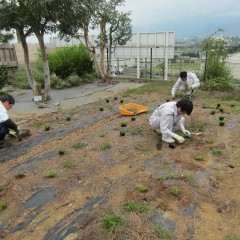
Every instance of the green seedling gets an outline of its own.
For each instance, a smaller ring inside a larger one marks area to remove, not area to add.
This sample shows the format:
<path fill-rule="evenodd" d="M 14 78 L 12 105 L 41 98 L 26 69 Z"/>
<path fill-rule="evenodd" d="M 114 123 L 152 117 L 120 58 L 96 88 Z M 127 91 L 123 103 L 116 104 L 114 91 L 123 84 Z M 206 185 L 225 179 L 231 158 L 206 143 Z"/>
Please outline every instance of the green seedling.
<path fill-rule="evenodd" d="M 44 177 L 47 178 L 53 178 L 57 176 L 57 172 L 54 170 L 50 170 L 52 171 L 49 171 L 46 173 Z"/>
<path fill-rule="evenodd" d="M 207 142 L 205 143 L 209 143 L 209 144 L 214 142 L 210 139 L 209 139 L 205 141 Z"/>
<path fill-rule="evenodd" d="M 127 125 L 127 123 L 126 122 L 122 122 L 121 125 L 121 127 L 126 127 Z"/>
<path fill-rule="evenodd" d="M 225 121 L 219 121 L 219 126 L 224 126 L 225 125 Z"/>
<path fill-rule="evenodd" d="M 71 116 L 67 116 L 66 119 L 66 121 L 71 121 Z"/>
<path fill-rule="evenodd" d="M 215 110 L 213 110 L 209 113 L 212 115 L 215 115 Z"/>
<path fill-rule="evenodd" d="M 143 193 L 148 191 L 149 189 L 147 185 L 143 184 L 140 184 L 142 185 L 138 185 L 140 186 L 138 187 L 141 193 L 142 191 Z"/>
<path fill-rule="evenodd" d="M 170 193 L 175 196 L 179 196 L 181 192 L 181 190 L 177 187 L 173 187 L 170 189 Z"/>
<path fill-rule="evenodd" d="M 0 202 L 0 212 L 7 208 L 7 204 L 3 202 Z"/>
<path fill-rule="evenodd" d="M 124 130 L 120 130 L 120 136 L 125 136 L 125 131 Z"/>
<path fill-rule="evenodd" d="M 212 154 L 215 156 L 221 156 L 222 154 L 222 153 L 221 149 L 220 149 L 216 147 L 212 149 Z"/>
<path fill-rule="evenodd" d="M 103 151 L 107 149 L 109 149 L 113 146 L 108 142 L 103 142 L 100 146 L 101 150 Z"/>
<path fill-rule="evenodd" d="M 114 214 L 109 214 L 105 216 L 104 216 L 102 220 L 102 225 L 104 229 L 110 229 L 112 230 L 119 226 L 123 225 L 123 220 L 118 216 Z"/>
<path fill-rule="evenodd" d="M 63 162 L 63 166 L 68 169 L 71 169 L 76 167 L 76 162 L 73 160 L 72 160 L 68 159 L 70 160 L 66 160 Z"/>
<path fill-rule="evenodd" d="M 25 177 L 26 176 L 25 173 L 21 172 L 17 172 L 15 175 L 16 180 L 17 179 L 21 179 Z"/>
<path fill-rule="evenodd" d="M 201 155 L 197 155 L 193 158 L 197 161 L 204 161 L 204 157 Z"/>
<path fill-rule="evenodd" d="M 50 129 L 50 125 L 49 124 L 45 124 L 44 127 L 45 131 L 49 131 Z"/>
<path fill-rule="evenodd" d="M 137 201 L 133 200 L 134 201 L 131 201 L 125 204 L 124 206 L 124 210 L 129 213 L 130 212 L 134 212 L 145 213 L 149 212 L 150 209 L 148 205 L 147 204 L 143 204 Z"/>
<path fill-rule="evenodd" d="M 0 192 L 4 190 L 4 188 L 5 188 L 3 184 L 0 184 Z"/>
<path fill-rule="evenodd" d="M 73 147 L 77 149 L 81 149 L 86 147 L 87 145 L 87 143 L 82 142 L 78 142 L 74 144 L 73 143 Z"/>
<path fill-rule="evenodd" d="M 61 146 L 58 150 L 59 155 L 64 155 L 65 153 L 65 149 L 62 147 Z"/>

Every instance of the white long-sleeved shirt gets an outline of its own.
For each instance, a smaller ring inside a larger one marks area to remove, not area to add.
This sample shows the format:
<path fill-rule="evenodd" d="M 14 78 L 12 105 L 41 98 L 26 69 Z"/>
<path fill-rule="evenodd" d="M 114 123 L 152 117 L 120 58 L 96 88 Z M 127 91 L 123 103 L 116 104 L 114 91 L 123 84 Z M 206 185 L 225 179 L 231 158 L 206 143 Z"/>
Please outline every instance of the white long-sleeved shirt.
<path fill-rule="evenodd" d="M 198 78 L 195 73 L 190 72 L 188 73 L 187 74 L 187 78 L 186 83 L 190 86 L 191 86 L 194 91 L 196 89 L 199 88 L 200 84 L 200 80 Z M 177 81 L 174 85 L 171 91 L 171 94 L 174 95 L 175 95 L 175 94 L 178 89 L 180 89 L 180 87 L 184 87 L 185 86 L 185 82 L 179 77 Z"/>
<path fill-rule="evenodd" d="M 7 114 L 7 110 L 3 105 L 1 101 L 0 102 L 0 123 L 4 122 L 9 119 L 8 112 Z"/>
<path fill-rule="evenodd" d="M 149 119 L 150 126 L 155 129 L 159 129 L 161 133 L 166 135 L 170 137 L 172 137 L 175 135 L 172 131 L 172 129 L 174 125 L 179 126 L 180 130 L 184 130 L 184 124 L 183 126 L 184 119 L 181 115 L 177 113 L 177 109 L 176 102 L 174 101 L 172 102 L 167 102 L 158 107 L 153 113 Z"/>

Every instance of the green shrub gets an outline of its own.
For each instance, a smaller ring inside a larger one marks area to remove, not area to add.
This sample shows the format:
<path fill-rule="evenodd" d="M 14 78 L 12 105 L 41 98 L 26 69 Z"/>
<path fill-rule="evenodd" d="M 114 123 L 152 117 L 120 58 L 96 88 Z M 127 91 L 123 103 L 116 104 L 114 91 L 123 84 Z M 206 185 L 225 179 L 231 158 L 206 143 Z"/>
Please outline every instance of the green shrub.
<path fill-rule="evenodd" d="M 54 73 L 62 79 L 64 79 L 74 74 L 78 76 L 83 76 L 84 74 L 93 72 L 93 63 L 91 59 L 90 55 L 86 48 L 83 44 L 79 44 L 81 45 L 76 46 L 57 48 L 56 52 L 50 53 L 48 54 L 49 62 L 49 68 L 51 73 Z"/>
<path fill-rule="evenodd" d="M 124 206 L 125 211 L 128 212 L 132 212 L 147 213 L 150 209 L 148 205 L 143 203 L 143 204 L 137 201 L 131 201 L 127 203 Z"/>

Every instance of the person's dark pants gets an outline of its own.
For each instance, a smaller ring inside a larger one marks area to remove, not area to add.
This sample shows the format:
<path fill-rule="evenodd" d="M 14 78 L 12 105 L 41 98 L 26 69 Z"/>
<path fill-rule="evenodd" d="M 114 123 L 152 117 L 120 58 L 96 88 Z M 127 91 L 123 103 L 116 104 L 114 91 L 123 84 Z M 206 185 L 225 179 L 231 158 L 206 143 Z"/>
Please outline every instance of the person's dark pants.
<path fill-rule="evenodd" d="M 0 141 L 3 141 L 5 138 L 6 134 L 10 133 L 9 132 L 9 128 L 3 124 L 1 122 L 0 124 Z"/>

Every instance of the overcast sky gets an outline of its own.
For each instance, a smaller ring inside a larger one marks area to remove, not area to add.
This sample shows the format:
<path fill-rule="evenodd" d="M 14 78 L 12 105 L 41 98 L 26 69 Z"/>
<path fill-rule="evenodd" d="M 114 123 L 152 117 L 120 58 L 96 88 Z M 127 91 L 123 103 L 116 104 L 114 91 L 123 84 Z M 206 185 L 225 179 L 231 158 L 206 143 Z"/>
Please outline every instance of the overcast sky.
<path fill-rule="evenodd" d="M 178 38 L 188 37 L 207 36 L 215 32 L 219 28 L 225 29 L 224 35 L 240 35 L 240 0 L 125 0 L 125 6 L 121 8 L 121 11 L 132 11 L 131 15 L 133 28 L 133 32 L 154 32 L 171 31 L 175 32 L 175 37 Z M 27 40 L 30 42 L 36 42 L 36 39 L 32 38 Z M 49 35 L 46 39 L 46 42 L 49 42 Z"/>
<path fill-rule="evenodd" d="M 126 0 L 124 10 L 133 12 L 131 14 L 134 32 L 149 32 L 174 31 L 177 37 L 205 36 L 213 33 L 219 28 L 223 28 L 226 35 L 240 35 L 240 1 L 238 0 L 184 0 Z"/>

